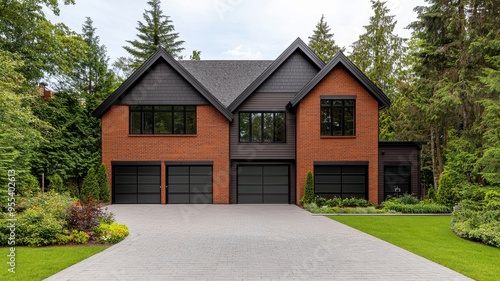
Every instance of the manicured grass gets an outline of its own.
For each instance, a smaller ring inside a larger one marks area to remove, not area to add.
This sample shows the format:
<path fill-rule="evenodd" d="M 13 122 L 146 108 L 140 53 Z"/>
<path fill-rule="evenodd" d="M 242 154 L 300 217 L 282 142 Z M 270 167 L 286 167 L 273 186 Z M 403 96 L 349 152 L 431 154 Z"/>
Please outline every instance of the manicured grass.
<path fill-rule="evenodd" d="M 0 248 L 0 261 L 1 265 L 0 280 L 41 280 L 50 276 L 76 263 L 108 248 L 108 246 L 60 246 L 56 247 L 42 247 L 38 248 L 26 247 L 16 247 L 16 263 L 15 274 L 8 271 L 9 266 L 7 263 L 8 260 L 9 248 L 4 247 Z"/>
<path fill-rule="evenodd" d="M 500 249 L 473 242 L 460 238 L 453 233 L 450 228 L 450 217 L 444 216 L 336 216 L 330 218 L 374 236 L 405 249 L 416 254 L 477 280 L 498 280 L 500 273 Z"/>

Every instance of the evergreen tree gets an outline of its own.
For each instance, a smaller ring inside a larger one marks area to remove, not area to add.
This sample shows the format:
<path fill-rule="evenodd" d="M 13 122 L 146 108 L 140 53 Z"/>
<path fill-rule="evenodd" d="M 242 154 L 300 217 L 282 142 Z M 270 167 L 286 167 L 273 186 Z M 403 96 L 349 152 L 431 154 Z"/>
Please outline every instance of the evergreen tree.
<path fill-rule="evenodd" d="M 386 6 L 385 2 L 371 0 L 374 15 L 370 17 L 369 25 L 365 26 L 365 33 L 359 36 L 358 40 L 352 44 L 352 51 L 349 57 L 380 89 L 386 93 L 393 103 L 394 108 L 385 110 L 381 112 L 380 121 L 380 135 L 381 139 L 386 140 L 393 138 L 395 132 L 394 123 L 397 119 L 399 96 L 398 84 L 403 78 L 405 67 L 405 55 L 406 51 L 405 40 L 394 33 L 394 29 L 397 22 L 392 15 L 389 15 L 390 11 Z"/>
<path fill-rule="evenodd" d="M 306 180 L 304 192 L 304 195 L 302 199 L 302 203 L 304 204 L 308 204 L 314 201 L 314 184 L 313 175 L 311 171 L 309 171 L 307 175 Z"/>
<path fill-rule="evenodd" d="M 145 23 L 138 21 L 138 25 L 137 29 L 139 33 L 137 35 L 138 39 L 131 41 L 125 41 L 132 45 L 123 47 L 132 57 L 133 61 L 131 67 L 136 69 L 150 56 L 160 47 L 164 48 L 171 56 L 178 58 L 183 48 L 184 41 L 179 40 L 179 33 L 174 32 L 175 29 L 169 16 L 164 15 L 161 6 L 161 0 L 152 0 L 147 2 L 151 9 L 152 10 L 146 10 L 143 14 Z"/>
<path fill-rule="evenodd" d="M 98 169 L 97 174 L 97 179 L 99 186 L 99 197 L 102 202 L 109 202 L 110 200 L 110 191 L 108 179 L 108 176 L 105 164 L 101 164 Z"/>
<path fill-rule="evenodd" d="M 50 190 L 52 190 L 58 192 L 59 194 L 63 193 L 67 190 L 64 185 L 62 178 L 57 174 L 55 174 L 49 177 L 50 184 L 49 186 Z"/>
<path fill-rule="evenodd" d="M 318 24 L 317 22 L 316 28 L 313 32 L 313 35 L 309 39 L 309 46 L 316 54 L 321 59 L 326 63 L 327 63 L 333 58 L 336 53 L 340 51 L 344 51 L 344 49 L 339 47 L 335 44 L 335 40 L 333 39 L 334 33 L 330 33 L 330 28 L 328 24 L 324 19 L 324 15 L 323 14 Z"/>
<path fill-rule="evenodd" d="M 87 17 L 82 29 L 82 36 L 86 46 L 84 54 L 80 59 L 78 64 L 73 70 L 69 77 L 70 88 L 76 90 L 87 102 L 92 109 L 98 104 L 102 102 L 115 87 L 115 80 L 114 73 L 108 69 L 108 63 L 109 59 L 106 52 L 106 47 L 100 44 L 99 36 L 96 35 L 96 29 L 91 18 Z"/>
<path fill-rule="evenodd" d="M 88 170 L 88 172 L 83 182 L 83 184 L 80 193 L 80 199 L 86 198 L 90 195 L 92 195 L 94 199 L 98 200 L 100 199 L 99 184 L 97 180 L 96 170 L 92 167 Z"/>

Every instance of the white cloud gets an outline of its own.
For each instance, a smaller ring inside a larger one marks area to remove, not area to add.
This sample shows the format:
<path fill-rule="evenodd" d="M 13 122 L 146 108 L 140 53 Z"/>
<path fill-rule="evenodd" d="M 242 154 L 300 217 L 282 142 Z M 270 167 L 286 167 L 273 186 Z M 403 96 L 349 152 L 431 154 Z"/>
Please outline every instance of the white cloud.
<path fill-rule="evenodd" d="M 262 55 L 260 51 L 255 50 L 249 46 L 245 45 L 239 45 L 226 51 L 222 54 L 230 56 L 230 59 L 243 60 L 257 60 L 262 59 Z"/>

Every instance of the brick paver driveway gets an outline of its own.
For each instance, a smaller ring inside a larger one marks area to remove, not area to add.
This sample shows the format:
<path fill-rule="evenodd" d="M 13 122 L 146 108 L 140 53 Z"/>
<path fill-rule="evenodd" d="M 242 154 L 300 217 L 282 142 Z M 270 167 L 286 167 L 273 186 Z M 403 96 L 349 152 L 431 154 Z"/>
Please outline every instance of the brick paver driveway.
<path fill-rule="evenodd" d="M 127 223 L 131 234 L 122 242 L 53 276 L 48 280 L 360 280 L 468 280 L 464 276 L 378 239 L 321 216 L 314 216 L 294 205 L 114 205 L 109 207 L 119 222 Z M 412 233 L 400 233 L 410 239 Z"/>

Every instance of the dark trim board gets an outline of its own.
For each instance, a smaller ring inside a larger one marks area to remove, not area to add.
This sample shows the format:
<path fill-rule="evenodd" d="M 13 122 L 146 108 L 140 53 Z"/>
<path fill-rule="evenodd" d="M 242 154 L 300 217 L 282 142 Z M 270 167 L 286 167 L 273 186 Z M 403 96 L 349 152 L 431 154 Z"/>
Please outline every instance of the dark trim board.
<path fill-rule="evenodd" d="M 165 165 L 168 166 L 212 166 L 214 162 L 215 161 L 208 161 L 202 160 L 198 161 L 194 160 L 196 161 L 164 161 Z"/>
<path fill-rule="evenodd" d="M 345 166 L 359 166 L 364 165 L 368 166 L 370 162 L 366 161 L 315 161 L 314 164 L 316 166 L 322 166 L 326 165 L 328 166 L 332 165 Z"/>
<path fill-rule="evenodd" d="M 111 161 L 111 165 L 113 166 L 113 165 L 132 166 L 142 166 L 157 165 L 161 165 L 161 161 Z"/>

